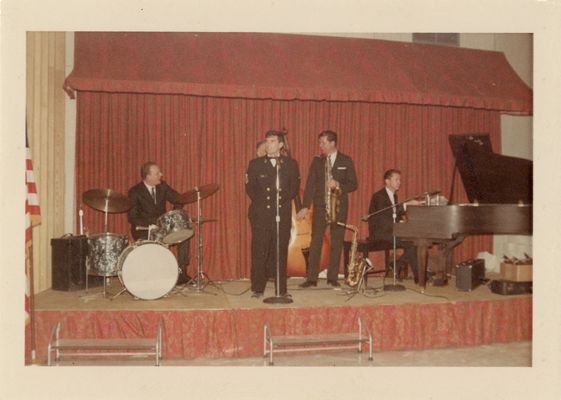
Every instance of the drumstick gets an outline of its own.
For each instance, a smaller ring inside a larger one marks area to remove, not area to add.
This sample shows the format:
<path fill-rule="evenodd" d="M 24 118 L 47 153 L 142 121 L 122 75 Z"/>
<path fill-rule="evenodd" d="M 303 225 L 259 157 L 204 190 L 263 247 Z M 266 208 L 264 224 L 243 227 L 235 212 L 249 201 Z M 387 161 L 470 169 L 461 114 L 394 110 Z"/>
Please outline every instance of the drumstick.
<path fill-rule="evenodd" d="M 136 225 L 135 230 L 139 231 L 142 230 L 149 230 L 158 229 L 158 226 L 156 225 L 152 225 L 148 226 L 137 226 Z"/>

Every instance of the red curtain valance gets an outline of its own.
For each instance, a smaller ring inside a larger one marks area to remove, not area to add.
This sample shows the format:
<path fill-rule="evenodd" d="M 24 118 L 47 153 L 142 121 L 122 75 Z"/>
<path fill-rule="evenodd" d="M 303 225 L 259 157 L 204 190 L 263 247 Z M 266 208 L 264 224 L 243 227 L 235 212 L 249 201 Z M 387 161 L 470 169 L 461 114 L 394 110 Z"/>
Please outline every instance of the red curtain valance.
<path fill-rule="evenodd" d="M 513 71 L 503 53 L 497 52 L 379 40 L 264 33 L 161 33 L 139 32 L 78 32 L 75 36 L 75 51 L 74 70 L 66 80 L 65 89 L 70 93 L 74 91 L 168 94 L 183 94 L 199 96 L 286 100 L 351 101 L 448 106 L 495 110 L 525 114 L 532 113 L 532 91 Z"/>

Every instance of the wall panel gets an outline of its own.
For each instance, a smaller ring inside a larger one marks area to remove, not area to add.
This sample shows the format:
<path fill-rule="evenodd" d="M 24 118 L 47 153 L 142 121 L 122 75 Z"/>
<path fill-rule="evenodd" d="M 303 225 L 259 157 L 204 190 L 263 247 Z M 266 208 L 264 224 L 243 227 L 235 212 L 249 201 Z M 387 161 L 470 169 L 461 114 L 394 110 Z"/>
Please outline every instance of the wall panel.
<path fill-rule="evenodd" d="M 61 236 L 64 232 L 65 159 L 64 102 L 65 93 L 62 89 L 65 73 L 65 34 L 61 32 L 27 32 L 26 72 L 27 86 L 26 90 L 27 100 L 27 130 L 32 153 L 41 210 L 41 224 L 33 230 L 34 287 L 36 293 L 51 287 L 51 257 L 50 238 Z"/>

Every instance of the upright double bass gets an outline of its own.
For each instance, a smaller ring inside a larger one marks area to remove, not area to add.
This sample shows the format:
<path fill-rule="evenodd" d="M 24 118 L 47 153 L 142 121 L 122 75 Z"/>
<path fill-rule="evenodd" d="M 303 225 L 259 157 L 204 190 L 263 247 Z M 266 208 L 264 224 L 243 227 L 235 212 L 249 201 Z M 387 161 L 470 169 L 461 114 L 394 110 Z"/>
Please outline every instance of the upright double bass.
<path fill-rule="evenodd" d="M 287 276 L 307 276 L 308 255 L 311 242 L 313 206 L 312 205 L 305 219 L 297 220 L 297 214 L 302 207 L 302 199 L 303 193 L 301 190 L 298 195 L 292 202 L 291 207 L 292 211 L 291 216 L 291 229 L 288 249 L 287 268 Z M 324 236 L 320 261 L 320 270 L 326 269 L 329 259 L 330 241 L 327 231 Z M 284 139 L 284 155 L 291 157 L 285 130 L 283 130 L 285 134 Z"/>

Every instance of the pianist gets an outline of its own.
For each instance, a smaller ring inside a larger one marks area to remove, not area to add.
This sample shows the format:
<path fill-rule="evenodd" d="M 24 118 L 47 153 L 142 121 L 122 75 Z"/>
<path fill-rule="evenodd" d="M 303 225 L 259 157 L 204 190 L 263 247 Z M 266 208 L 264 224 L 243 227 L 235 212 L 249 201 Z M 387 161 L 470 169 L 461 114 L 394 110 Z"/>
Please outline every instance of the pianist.
<path fill-rule="evenodd" d="M 394 169 L 390 169 L 385 172 L 383 177 L 385 186 L 380 190 L 374 193 L 371 199 L 369 209 L 369 214 L 387 208 L 387 210 L 372 216 L 369 220 L 369 239 L 387 241 L 393 244 L 393 224 L 401 221 L 405 212 L 404 205 L 399 205 L 397 194 L 401 184 L 401 171 Z M 395 269 L 396 276 L 401 280 L 400 276 L 401 268 L 407 264 L 411 266 L 414 276 L 415 283 L 418 283 L 418 270 L 417 249 L 412 242 L 402 240 L 396 238 L 397 247 L 404 248 L 404 252 L 396 262 Z M 413 200 L 405 204 L 417 205 L 421 203 L 417 201 Z M 397 207 L 390 207 L 397 204 Z"/>

